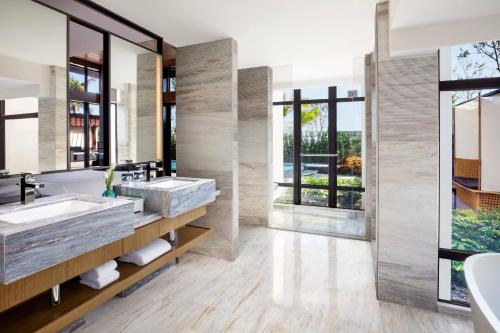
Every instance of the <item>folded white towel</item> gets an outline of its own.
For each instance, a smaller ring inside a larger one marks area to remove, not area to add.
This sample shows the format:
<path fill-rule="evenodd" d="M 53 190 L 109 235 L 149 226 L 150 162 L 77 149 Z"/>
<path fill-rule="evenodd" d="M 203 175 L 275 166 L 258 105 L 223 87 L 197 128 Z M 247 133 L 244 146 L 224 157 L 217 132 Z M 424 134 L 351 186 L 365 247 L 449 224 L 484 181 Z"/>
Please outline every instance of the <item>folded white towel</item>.
<path fill-rule="evenodd" d="M 165 253 L 171 250 L 171 246 L 170 243 L 163 239 L 157 239 L 152 241 L 146 245 L 138 249 L 129 252 L 125 254 L 118 258 L 119 261 L 133 263 L 140 266 L 143 266 L 149 263 Z"/>
<path fill-rule="evenodd" d="M 111 260 L 95 268 L 80 275 L 80 278 L 86 280 L 96 280 L 100 278 L 101 276 L 109 274 L 111 272 L 117 268 L 117 263 L 115 260 Z"/>
<path fill-rule="evenodd" d="M 88 286 L 94 289 L 101 289 L 105 287 L 115 281 L 120 277 L 120 273 L 116 270 L 112 270 L 112 271 L 101 276 L 97 279 L 83 279 L 83 277 L 80 281 L 81 284 Z"/>

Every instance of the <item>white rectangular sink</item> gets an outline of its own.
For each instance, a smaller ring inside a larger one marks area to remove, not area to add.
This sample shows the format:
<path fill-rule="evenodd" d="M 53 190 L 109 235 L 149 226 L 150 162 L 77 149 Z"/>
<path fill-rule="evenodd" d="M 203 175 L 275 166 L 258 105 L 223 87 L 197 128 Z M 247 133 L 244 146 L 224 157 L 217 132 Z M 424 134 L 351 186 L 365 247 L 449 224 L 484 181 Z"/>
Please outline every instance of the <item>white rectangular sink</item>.
<path fill-rule="evenodd" d="M 65 201 L 29 208 L 1 215 L 0 216 L 0 221 L 16 224 L 27 223 L 38 221 L 44 219 L 54 218 L 58 216 L 64 215 L 69 217 L 78 213 L 89 210 L 98 208 L 101 204 L 97 203 L 79 200 L 69 200 Z"/>
<path fill-rule="evenodd" d="M 151 184 L 148 184 L 148 187 L 160 188 L 164 189 L 168 189 L 182 186 L 189 185 L 193 184 L 194 181 L 179 180 L 167 180 L 165 181 L 159 182 Z"/>

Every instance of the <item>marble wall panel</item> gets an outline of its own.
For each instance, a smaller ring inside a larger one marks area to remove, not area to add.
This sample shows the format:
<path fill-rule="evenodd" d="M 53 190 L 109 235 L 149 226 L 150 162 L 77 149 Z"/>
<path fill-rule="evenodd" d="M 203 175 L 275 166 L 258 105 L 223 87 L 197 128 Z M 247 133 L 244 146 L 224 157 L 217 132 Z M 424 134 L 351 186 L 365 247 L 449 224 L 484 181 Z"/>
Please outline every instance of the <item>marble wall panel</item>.
<path fill-rule="evenodd" d="M 148 53 L 138 55 L 137 62 L 137 161 L 142 161 L 155 160 L 157 151 L 157 111 L 158 107 L 157 88 L 159 71 L 157 55 L 152 53 Z"/>
<path fill-rule="evenodd" d="M 39 164 L 39 170 L 44 171 L 67 169 L 67 113 L 66 90 L 66 68 L 55 66 L 50 66 L 49 70 L 50 74 L 50 83 L 48 92 L 48 96 L 40 96 L 38 99 L 38 123 L 39 127 L 38 134 Z"/>
<path fill-rule="evenodd" d="M 176 61 L 176 118 L 177 140 L 177 175 L 182 176 L 215 179 L 217 188 L 222 192 L 215 203 L 209 206 L 206 216 L 196 221 L 196 224 L 214 229 L 214 235 L 195 250 L 199 253 L 232 260 L 237 256 L 238 250 L 238 107 L 237 56 L 237 42 L 231 38 L 177 48 Z"/>
<path fill-rule="evenodd" d="M 377 4 L 376 28 L 377 32 L 376 54 L 377 96 L 377 173 L 378 201 L 377 205 L 378 281 L 378 296 L 381 300 L 429 309 L 437 310 L 438 225 L 439 157 L 439 119 L 438 58 L 437 53 L 415 56 L 391 57 L 389 53 L 389 19 L 388 2 Z"/>
<path fill-rule="evenodd" d="M 268 67 L 258 67 L 238 70 L 238 113 L 239 147 L 239 217 L 240 223 L 262 225 L 267 226 L 272 207 L 272 70 Z"/>

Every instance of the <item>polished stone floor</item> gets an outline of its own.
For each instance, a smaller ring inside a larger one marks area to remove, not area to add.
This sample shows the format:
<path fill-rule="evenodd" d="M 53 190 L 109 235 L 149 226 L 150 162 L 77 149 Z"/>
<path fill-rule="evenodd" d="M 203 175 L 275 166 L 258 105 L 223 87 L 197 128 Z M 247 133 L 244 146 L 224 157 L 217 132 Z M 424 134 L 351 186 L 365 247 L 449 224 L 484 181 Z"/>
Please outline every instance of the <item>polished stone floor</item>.
<path fill-rule="evenodd" d="M 77 332 L 249 332 L 460 332 L 472 332 L 472 323 L 463 318 L 377 301 L 375 297 L 374 280 L 369 242 L 257 227 L 240 227 L 240 256 L 232 262 L 190 253 L 182 257 L 180 264 L 171 268 L 127 298 L 116 298 L 88 314 L 87 323 Z"/>
<path fill-rule="evenodd" d="M 363 211 L 339 209 L 301 205 L 281 204 L 274 204 L 273 211 L 269 226 L 273 228 L 310 233 L 359 239 L 368 239 L 369 235 L 367 233 L 368 228 L 366 224 Z"/>

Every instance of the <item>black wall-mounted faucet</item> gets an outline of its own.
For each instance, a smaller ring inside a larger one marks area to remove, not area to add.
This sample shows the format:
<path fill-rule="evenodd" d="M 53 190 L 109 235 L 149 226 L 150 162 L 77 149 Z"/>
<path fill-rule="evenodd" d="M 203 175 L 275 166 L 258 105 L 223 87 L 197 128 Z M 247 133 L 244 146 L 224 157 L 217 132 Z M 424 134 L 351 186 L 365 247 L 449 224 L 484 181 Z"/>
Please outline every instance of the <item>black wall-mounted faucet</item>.
<path fill-rule="evenodd" d="M 21 204 L 25 204 L 29 203 L 34 202 L 35 198 L 35 189 L 44 187 L 44 183 L 36 182 L 35 178 L 29 173 L 24 173 L 21 177 L 20 183 L 17 184 L 20 186 L 21 192 Z"/>
<path fill-rule="evenodd" d="M 156 172 L 160 170 L 159 169 L 156 165 L 156 162 L 148 162 L 141 164 L 137 165 L 138 168 L 140 168 L 140 170 L 145 170 L 146 172 L 146 181 L 150 181 L 151 179 L 151 172 L 154 171 Z M 154 178 L 156 178 L 155 176 Z"/>

